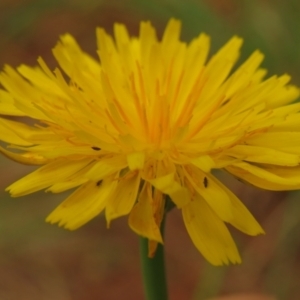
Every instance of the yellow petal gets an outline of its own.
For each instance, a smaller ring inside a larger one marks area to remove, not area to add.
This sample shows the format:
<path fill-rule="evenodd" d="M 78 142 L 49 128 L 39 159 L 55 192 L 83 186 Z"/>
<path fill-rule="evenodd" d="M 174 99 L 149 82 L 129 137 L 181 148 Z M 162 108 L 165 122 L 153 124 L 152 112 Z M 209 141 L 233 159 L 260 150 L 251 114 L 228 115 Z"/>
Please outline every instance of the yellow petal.
<path fill-rule="evenodd" d="M 136 152 L 138 153 L 134 153 L 127 155 L 128 167 L 129 165 L 130 170 L 139 170 L 143 169 L 145 160 L 145 153 L 141 152 Z"/>
<path fill-rule="evenodd" d="M 260 234 L 264 234 L 264 230 L 262 228 L 253 216 L 239 199 L 225 186 L 215 178 L 215 182 L 219 187 L 225 191 L 229 198 L 231 203 L 230 208 L 231 206 L 232 217 L 228 222 L 239 230 L 249 235 L 254 236 Z"/>
<path fill-rule="evenodd" d="M 46 142 L 62 141 L 64 137 L 57 135 L 46 127 L 30 126 L 26 124 L 7 119 L 0 119 L 0 139 L 7 142 L 7 143 L 11 143 L 15 145 L 26 146 L 31 146 L 34 144 L 39 144 L 45 141 Z"/>
<path fill-rule="evenodd" d="M 127 166 L 127 162 L 126 161 L 125 156 L 113 156 L 111 157 L 105 157 L 98 161 L 89 171 L 85 173 L 85 177 L 92 180 L 96 180 L 101 179 L 113 173 L 126 167 Z"/>
<path fill-rule="evenodd" d="M 191 163 L 199 168 L 203 171 L 206 172 L 210 172 L 213 167 L 215 166 L 215 162 L 214 161 L 211 157 L 212 156 L 206 155 L 202 155 L 202 156 L 195 158 L 191 160 Z"/>
<path fill-rule="evenodd" d="M 224 190 L 220 188 L 216 181 L 214 177 L 209 174 L 206 174 L 194 168 L 190 171 L 185 170 L 185 175 L 194 188 L 205 200 L 214 212 L 224 221 L 228 221 L 232 219 L 232 213 L 230 200 L 228 196 Z"/>
<path fill-rule="evenodd" d="M 5 66 L 5 72 L 0 74 L 0 81 L 1 83 L 14 99 L 14 105 L 18 110 L 23 112 L 25 115 L 35 119 L 44 120 L 48 120 L 48 118 L 37 108 L 36 104 L 40 103 L 41 99 L 45 96 L 37 89 L 28 82 L 21 76 L 10 66 Z"/>
<path fill-rule="evenodd" d="M 247 138 L 247 143 L 251 145 L 268 147 L 269 148 L 274 149 L 285 152 L 299 155 L 300 151 L 300 132 L 294 131 L 287 131 L 285 132 L 267 132 L 263 134 L 257 135 Z M 300 115 L 297 115 L 297 118 L 300 118 Z"/>
<path fill-rule="evenodd" d="M 230 156 L 247 161 L 252 162 L 260 163 L 277 165 L 286 166 L 295 166 L 299 165 L 300 161 L 299 155 L 286 153 L 284 152 L 269 148 L 257 146 L 243 145 L 237 145 L 224 152 L 224 154 Z"/>
<path fill-rule="evenodd" d="M 290 75 L 285 74 L 275 79 L 277 80 L 276 81 L 276 87 L 270 92 L 269 97 L 270 100 L 268 104 L 270 108 L 279 107 L 290 103 L 294 100 L 299 97 L 299 88 L 291 85 L 286 85 L 291 79 Z"/>
<path fill-rule="evenodd" d="M 226 226 L 212 210 L 206 202 L 206 201 L 199 196 L 182 208 L 183 219 L 188 232 L 193 242 L 197 248 L 210 263 L 217 266 L 230 263 L 240 263 L 241 259 L 235 244 Z"/>
<path fill-rule="evenodd" d="M 142 65 L 148 65 L 149 63 L 149 58 L 150 52 L 153 46 L 153 45 L 157 43 L 157 39 L 155 30 L 149 21 L 147 22 L 141 22 L 140 27 L 140 49 L 141 59 Z M 150 67 L 152 67 L 151 64 Z"/>
<path fill-rule="evenodd" d="M 74 74 L 74 71 L 76 68 L 80 70 L 84 73 L 95 74 L 100 75 L 100 67 L 99 63 L 95 61 L 96 60 L 86 53 L 82 51 L 80 47 L 77 43 L 75 39 L 69 34 L 64 34 L 66 35 L 61 36 L 61 40 L 56 46 L 53 50 L 53 53 L 56 59 L 59 63 L 62 68 L 67 75 L 72 78 Z"/>
<path fill-rule="evenodd" d="M 24 113 L 15 107 L 13 98 L 9 93 L 5 91 L 0 89 L 0 113 L 1 115 L 18 116 L 24 116 Z"/>
<path fill-rule="evenodd" d="M 173 19 L 170 19 L 167 25 L 163 35 L 162 42 L 162 47 L 163 51 L 174 49 L 174 45 L 178 43 L 181 29 L 181 22 L 177 20 Z M 169 52 L 164 53 L 170 55 L 170 52 Z"/>
<path fill-rule="evenodd" d="M 26 176 L 22 178 L 6 188 L 6 191 L 9 191 L 13 197 L 23 196 L 37 191 L 48 187 L 60 181 L 65 181 L 68 177 L 73 175 L 78 171 L 83 168 L 91 162 L 90 158 L 76 161 L 69 161 L 62 158 L 51 162 L 47 164 Z"/>
<path fill-rule="evenodd" d="M 53 79 L 55 78 L 53 72 L 51 75 L 53 76 L 49 77 L 40 67 L 36 67 L 34 68 L 24 65 L 20 65 L 17 69 L 20 74 L 27 79 L 38 88 L 46 92 L 47 93 L 52 93 L 57 96 L 63 97 L 64 93 L 62 91 L 58 86 Z"/>
<path fill-rule="evenodd" d="M 113 176 L 105 179 L 101 183 L 91 181 L 85 184 L 80 187 L 73 193 L 63 202 L 47 217 L 46 221 L 51 223 L 55 223 L 59 222 L 59 226 L 63 226 L 68 229 L 74 230 L 83 225 L 102 212 L 105 207 L 109 197 L 115 188 L 116 182 Z"/>
<path fill-rule="evenodd" d="M 155 213 L 153 205 L 153 201 L 151 193 L 151 187 L 149 184 L 145 184 L 139 196 L 138 201 L 132 209 L 129 218 L 129 225 L 133 231 L 142 236 L 151 240 L 156 241 L 162 243 L 162 238 L 159 227 L 155 220 L 154 213 Z"/>
<path fill-rule="evenodd" d="M 114 34 L 117 46 L 119 51 L 122 51 L 123 46 L 130 43 L 130 39 L 126 26 L 125 26 L 122 24 L 115 23 L 114 26 Z"/>
<path fill-rule="evenodd" d="M 44 164 L 49 160 L 37 154 L 32 154 L 28 153 L 20 154 L 12 152 L 9 151 L 0 146 L 0 152 L 8 158 L 19 163 L 25 164 L 28 165 L 42 165 Z"/>
<path fill-rule="evenodd" d="M 21 130 L 19 131 L 26 130 L 28 126 L 24 124 L 13 121 L 6 119 L 1 119 L 0 117 L 0 140 L 1 140 L 7 143 L 24 146 L 30 146 L 33 144 L 29 142 L 20 137 L 21 132 L 17 134 L 19 128 Z"/>
<path fill-rule="evenodd" d="M 54 184 L 46 190 L 46 192 L 59 193 L 63 192 L 81 185 L 89 181 L 85 178 L 78 178 L 75 180 L 71 180 L 64 182 L 59 182 Z"/>
<path fill-rule="evenodd" d="M 153 186 L 163 193 L 169 195 L 178 208 L 180 208 L 187 204 L 190 200 L 190 196 L 188 190 L 184 187 L 174 180 L 174 173 L 170 173 L 170 174 L 150 180 L 149 181 Z"/>
<path fill-rule="evenodd" d="M 238 162 L 233 164 L 234 167 L 237 167 L 245 171 L 239 176 L 243 179 L 244 177 L 247 181 L 247 174 L 249 173 L 253 175 L 262 180 L 264 180 L 275 183 L 282 186 L 286 186 L 286 188 L 290 187 L 294 187 L 294 189 L 299 186 L 300 182 L 300 177 L 292 177 L 288 178 L 285 176 L 281 176 L 276 174 L 276 169 L 271 169 L 273 168 L 268 169 L 263 167 L 256 166 L 245 162 Z"/>
<path fill-rule="evenodd" d="M 239 179 L 237 180 L 244 180 L 249 183 L 259 188 L 271 190 L 275 191 L 294 190 L 300 189 L 300 167 L 289 168 L 283 172 L 281 172 L 276 168 L 269 171 L 265 171 L 268 175 L 266 176 L 258 176 L 254 173 L 249 172 L 236 166 L 229 166 L 225 169 Z M 291 184 L 287 183 L 283 179 L 280 183 L 280 178 L 292 179 L 290 181 L 295 184 Z M 276 176 L 276 180 L 269 179 L 269 174 Z"/>
<path fill-rule="evenodd" d="M 111 196 L 107 204 L 106 209 L 106 218 L 108 226 L 109 226 L 111 220 L 121 216 L 126 215 L 130 212 L 133 206 L 137 199 L 138 190 L 140 182 L 140 176 L 138 173 L 134 173 L 128 178 L 122 178 L 120 179 L 114 192 Z"/>
<path fill-rule="evenodd" d="M 213 56 L 206 66 L 204 75 L 207 80 L 201 94 L 201 98 L 207 100 L 214 94 L 215 94 L 221 84 L 226 78 L 239 56 L 239 49 L 242 44 L 242 39 L 238 37 L 234 36 Z M 204 103 L 205 106 L 209 106 L 212 104 L 208 103 Z"/>
<path fill-rule="evenodd" d="M 73 175 L 70 176 L 66 181 L 62 181 L 54 183 L 53 185 L 46 190 L 47 193 L 49 191 L 53 193 L 58 193 L 63 192 L 70 189 L 86 183 L 91 180 L 84 177 L 85 173 L 87 172 L 94 166 L 95 162 L 89 164 L 85 167 L 78 171 Z M 100 179 L 96 181 L 101 183 Z"/>
<path fill-rule="evenodd" d="M 228 98 L 232 96 L 240 89 L 246 86 L 256 70 L 261 63 L 264 57 L 264 55 L 258 51 L 255 51 L 230 77 L 226 82 L 225 85 L 226 91 L 226 95 Z"/>
<path fill-rule="evenodd" d="M 156 250 L 158 246 L 158 242 L 157 242 L 153 240 L 148 240 L 148 256 L 149 258 L 153 258 L 156 252 Z"/>

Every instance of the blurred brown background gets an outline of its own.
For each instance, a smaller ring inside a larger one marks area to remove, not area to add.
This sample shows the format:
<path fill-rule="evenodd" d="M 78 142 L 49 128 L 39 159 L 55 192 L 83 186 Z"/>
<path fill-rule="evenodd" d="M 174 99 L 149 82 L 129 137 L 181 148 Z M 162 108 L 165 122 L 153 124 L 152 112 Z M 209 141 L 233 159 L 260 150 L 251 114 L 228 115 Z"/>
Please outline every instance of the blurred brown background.
<path fill-rule="evenodd" d="M 202 30 L 212 36 L 212 47 L 214 51 L 235 33 L 244 38 L 243 59 L 258 47 L 267 55 L 263 66 L 269 69 L 271 74 L 281 74 L 286 72 L 292 75 L 294 83 L 300 85 L 300 2 L 295 0 L 284 1 L 242 0 L 125 0 L 121 1 L 113 0 L 61 0 L 0 0 L 0 58 L 1 70 L 4 64 L 17 66 L 23 63 L 35 66 L 37 56 L 42 56 L 51 66 L 55 66 L 51 50 L 62 33 L 69 32 L 75 36 L 84 50 L 96 57 L 95 26 L 101 26 L 111 33 L 113 22 L 124 22 L 132 34 L 138 34 L 138 25 L 141 20 L 151 20 L 161 34 L 168 19 L 173 16 L 183 21 L 183 39 L 188 41 Z M 44 222 L 45 217 L 67 194 L 53 195 L 42 192 L 12 200 L 4 190 L 6 186 L 29 172 L 34 168 L 17 165 L 0 156 L 0 300 L 50 300 L 143 299 L 142 283 L 139 268 L 138 237 L 128 229 L 126 217 L 116 220 L 108 231 L 102 215 L 79 230 L 70 232 Z M 192 299 L 196 300 L 237 293 L 251 293 L 272 295 L 278 299 L 300 300 L 300 223 L 300 193 L 271 192 L 263 191 L 241 184 L 226 174 L 217 174 L 244 202 L 262 224 L 268 235 L 252 238 L 232 230 L 243 259 L 243 265 L 216 268 L 208 265 L 194 247 L 185 230 L 179 211 L 174 210 L 168 215 L 166 233 L 166 254 L 170 300 Z"/>

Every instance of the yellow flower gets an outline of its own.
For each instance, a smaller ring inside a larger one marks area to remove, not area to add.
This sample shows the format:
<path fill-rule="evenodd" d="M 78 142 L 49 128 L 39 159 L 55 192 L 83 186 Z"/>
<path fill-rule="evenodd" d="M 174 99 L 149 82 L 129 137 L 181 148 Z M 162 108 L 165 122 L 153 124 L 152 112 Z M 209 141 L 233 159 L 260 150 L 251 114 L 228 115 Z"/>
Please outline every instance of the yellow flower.
<path fill-rule="evenodd" d="M 74 230 L 98 215 L 104 210 L 108 225 L 112 219 L 129 214 L 129 225 L 136 233 L 149 239 L 150 251 L 152 255 L 157 242 L 163 243 L 159 227 L 164 213 L 166 199 L 170 198 L 177 208 L 181 210 L 186 228 L 195 245 L 208 261 L 215 265 L 240 262 L 240 256 L 226 225 L 230 224 L 246 234 L 255 235 L 263 233 L 262 228 L 235 195 L 210 173 L 212 169 L 224 169 L 235 176 L 256 186 L 272 190 L 290 190 L 300 188 L 300 117 L 299 113 L 300 103 L 289 104 L 300 95 L 297 88 L 287 84 L 291 78 L 287 75 L 263 79 L 267 71 L 258 68 L 264 56 L 257 50 L 236 70 L 232 69 L 238 58 L 242 40 L 234 36 L 211 58 L 207 59 L 210 46 L 209 37 L 203 33 L 189 43 L 180 41 L 180 21 L 170 20 L 166 28 L 161 41 L 157 39 L 155 30 L 149 22 L 141 22 L 139 38 L 129 36 L 125 26 L 118 24 L 114 26 L 114 40 L 101 28 L 97 29 L 97 37 L 99 62 L 82 51 L 72 36 L 68 34 L 62 36 L 53 53 L 60 66 L 52 72 L 40 57 L 38 67 L 33 68 L 23 65 L 15 70 L 7 65 L 0 77 L 4 89 L 0 91 L 0 113 L 9 116 L 26 116 L 31 118 L 30 122 L 15 121 L 7 118 L 0 119 L 0 139 L 10 145 L 9 149 L 1 148 L 2 153 L 13 160 L 28 164 L 43 166 L 6 188 L 14 198 L 45 189 L 54 193 L 58 193 L 74 188 L 78 188 L 48 216 L 47 221 Z"/>

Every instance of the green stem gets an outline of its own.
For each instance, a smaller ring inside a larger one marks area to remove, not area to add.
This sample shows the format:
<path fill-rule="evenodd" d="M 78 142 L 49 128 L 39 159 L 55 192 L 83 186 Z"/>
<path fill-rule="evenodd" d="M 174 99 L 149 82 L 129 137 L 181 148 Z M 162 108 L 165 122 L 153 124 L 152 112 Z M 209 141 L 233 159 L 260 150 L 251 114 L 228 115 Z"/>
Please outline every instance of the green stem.
<path fill-rule="evenodd" d="M 142 270 L 144 285 L 145 295 L 147 300 L 168 300 L 167 292 L 167 288 L 165 272 L 164 253 L 164 248 L 162 244 L 158 244 L 155 254 L 153 258 L 148 258 L 148 239 L 140 237 L 140 254 L 141 258 Z M 161 226 L 162 233 L 163 235 L 164 219 Z"/>

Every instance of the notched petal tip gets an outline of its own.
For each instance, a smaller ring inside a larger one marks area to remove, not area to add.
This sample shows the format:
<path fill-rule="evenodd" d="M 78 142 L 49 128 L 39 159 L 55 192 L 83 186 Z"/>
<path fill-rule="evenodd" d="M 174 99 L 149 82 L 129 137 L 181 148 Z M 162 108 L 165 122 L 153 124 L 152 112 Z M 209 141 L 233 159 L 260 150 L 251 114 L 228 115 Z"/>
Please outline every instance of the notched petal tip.
<path fill-rule="evenodd" d="M 240 263 L 241 259 L 236 246 L 224 222 L 217 216 L 206 202 L 201 196 L 197 197 L 182 209 L 183 219 L 188 232 L 192 240 L 196 247 L 211 264 L 218 266 L 231 263 Z"/>

